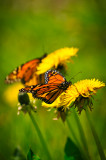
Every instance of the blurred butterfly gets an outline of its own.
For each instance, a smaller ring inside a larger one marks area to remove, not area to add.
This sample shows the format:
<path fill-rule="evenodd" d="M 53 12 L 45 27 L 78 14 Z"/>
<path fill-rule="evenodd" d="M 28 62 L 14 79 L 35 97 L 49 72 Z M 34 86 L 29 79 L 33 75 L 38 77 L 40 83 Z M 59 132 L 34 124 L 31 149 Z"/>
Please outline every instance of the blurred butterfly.
<path fill-rule="evenodd" d="M 44 56 L 40 58 L 34 59 L 25 63 L 18 67 L 14 70 L 6 77 L 5 82 L 10 84 L 11 83 L 18 82 L 16 81 L 21 81 L 23 84 L 28 85 L 37 84 L 43 82 L 40 80 L 44 79 L 41 77 L 45 75 L 41 75 L 39 76 L 35 74 L 37 73 L 35 73 L 37 69 L 37 67 L 43 58 L 46 57 L 46 53 Z"/>
<path fill-rule="evenodd" d="M 71 83 L 72 82 L 67 82 L 65 78 L 65 77 L 62 76 L 58 71 L 54 70 L 50 70 L 46 72 L 45 75 L 45 84 L 40 84 L 36 85 L 28 86 L 19 90 L 21 92 L 33 93 L 32 94 L 32 96 L 35 98 L 41 99 L 43 101 L 49 104 L 53 103 L 58 97 L 61 93 L 67 89 Z"/>

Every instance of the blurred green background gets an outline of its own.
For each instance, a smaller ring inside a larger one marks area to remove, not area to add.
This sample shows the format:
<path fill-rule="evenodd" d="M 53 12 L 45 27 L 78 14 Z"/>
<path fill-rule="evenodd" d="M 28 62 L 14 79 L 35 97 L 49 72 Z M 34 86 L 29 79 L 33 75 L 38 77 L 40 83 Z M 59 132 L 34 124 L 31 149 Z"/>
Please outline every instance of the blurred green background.
<path fill-rule="evenodd" d="M 106 83 L 106 22 L 105 24 L 106 16 L 106 5 L 105 1 L 95 0 L 90 1 L 78 0 L 41 0 L 38 1 L 34 0 L 3 0 L 5 1 L 0 0 L 0 71 L 0 85 L 1 83 L 0 92 L 1 93 L 0 100 L 0 159 L 4 160 L 8 160 L 12 158 L 15 149 L 19 147 L 23 154 L 26 156 L 30 148 L 38 155 L 43 159 L 47 159 L 38 136 L 28 115 L 21 114 L 17 117 L 17 105 L 18 101 L 16 101 L 14 105 L 6 101 L 6 96 L 5 92 L 10 85 L 6 85 L 4 82 L 5 77 L 15 68 L 21 64 L 27 61 L 41 56 L 45 53 L 49 53 L 63 47 L 75 47 L 79 48 L 78 57 L 73 57 L 74 64 L 68 64 L 69 68 L 66 76 L 67 80 L 80 71 L 83 72 L 74 78 L 73 83 L 79 80 L 89 78 L 96 78 Z M 36 122 L 41 130 L 52 156 L 54 160 L 64 159 L 64 150 L 67 139 L 69 136 L 75 143 L 75 140 L 68 128 L 67 123 L 64 124 L 61 120 L 55 121 L 51 120 L 55 116 L 53 111 L 47 112 L 45 108 L 39 107 L 41 102 L 37 102 L 38 111 L 35 115 Z M 106 155 L 106 101 L 105 103 L 106 91 L 103 87 L 97 94 L 93 103 L 93 110 L 90 115 L 94 126 L 100 140 L 105 153 Z M 91 159 L 100 159 L 97 148 L 90 130 L 84 110 L 80 116 L 79 116 L 87 141 L 88 148 Z M 76 137 L 81 141 L 73 113 L 68 118 Z M 14 97 L 10 89 L 10 95 Z"/>

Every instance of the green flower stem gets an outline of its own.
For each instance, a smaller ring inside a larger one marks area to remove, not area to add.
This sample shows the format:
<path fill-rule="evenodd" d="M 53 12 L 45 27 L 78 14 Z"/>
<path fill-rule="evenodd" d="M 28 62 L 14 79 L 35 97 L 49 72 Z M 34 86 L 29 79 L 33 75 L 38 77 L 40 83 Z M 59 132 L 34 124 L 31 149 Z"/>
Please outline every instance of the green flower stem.
<path fill-rule="evenodd" d="M 73 111 L 73 112 L 76 123 L 80 134 L 81 141 L 83 145 L 84 150 L 86 154 L 87 159 L 91 159 L 90 154 L 89 156 L 88 148 L 85 136 L 82 126 L 80 122 L 80 120 L 74 108 Z"/>
<path fill-rule="evenodd" d="M 88 120 L 90 126 L 94 139 L 97 146 L 97 147 L 101 160 L 106 160 L 106 158 L 101 144 L 99 138 L 93 125 L 90 118 L 88 111 L 86 111 L 86 116 Z"/>
<path fill-rule="evenodd" d="M 49 160 L 53 160 L 52 159 L 47 146 L 43 136 L 38 126 L 32 113 L 30 112 L 32 111 L 28 112 L 34 126 L 36 131 L 37 131 L 37 133 L 43 146 L 44 151 L 45 149 L 45 154 L 46 154 Z"/>
<path fill-rule="evenodd" d="M 71 134 L 73 137 L 75 141 L 79 146 L 80 144 L 80 143 L 75 135 L 76 135 L 71 126 L 69 119 L 67 117 L 66 121 Z"/>
<path fill-rule="evenodd" d="M 88 159 L 85 153 L 83 153 L 83 151 L 81 147 L 81 145 L 79 141 L 75 135 L 76 135 L 71 126 L 69 119 L 67 118 L 66 120 L 68 127 L 70 131 L 70 132 L 75 140 L 77 145 L 78 145 L 79 149 L 82 154 L 82 156 L 84 160 L 87 159 L 88 160 Z"/>

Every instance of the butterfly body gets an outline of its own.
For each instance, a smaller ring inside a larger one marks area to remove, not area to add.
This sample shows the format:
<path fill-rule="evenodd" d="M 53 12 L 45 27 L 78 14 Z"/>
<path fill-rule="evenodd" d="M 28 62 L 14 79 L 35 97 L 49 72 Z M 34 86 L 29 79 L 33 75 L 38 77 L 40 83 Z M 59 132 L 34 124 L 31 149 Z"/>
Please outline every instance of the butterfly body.
<path fill-rule="evenodd" d="M 71 83 L 72 82 L 68 82 L 67 81 L 63 82 L 60 86 L 57 86 L 61 89 L 66 90 L 69 86 Z"/>
<path fill-rule="evenodd" d="M 58 71 L 54 70 L 52 70 L 54 71 L 50 70 L 46 72 L 45 75 L 45 84 L 41 84 L 37 85 L 29 86 L 26 87 L 21 89 L 20 92 L 25 92 L 32 93 L 32 95 L 35 99 L 36 98 L 40 99 L 49 104 L 53 103 L 61 93 L 67 89 L 71 83 L 72 82 L 67 82 L 65 78 L 66 77 L 63 77 Z"/>

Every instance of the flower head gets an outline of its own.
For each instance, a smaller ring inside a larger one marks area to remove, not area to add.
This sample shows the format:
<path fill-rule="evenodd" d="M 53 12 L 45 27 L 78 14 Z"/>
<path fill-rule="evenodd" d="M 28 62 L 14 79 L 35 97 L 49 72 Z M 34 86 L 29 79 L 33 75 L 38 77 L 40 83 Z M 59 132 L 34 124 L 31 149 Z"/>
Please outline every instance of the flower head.
<path fill-rule="evenodd" d="M 67 90 L 64 93 L 61 98 L 62 100 L 60 104 L 61 105 L 65 106 L 66 107 L 67 107 L 74 102 L 72 106 L 71 107 L 74 105 L 75 105 L 75 107 L 78 107 L 79 114 L 83 109 L 85 109 L 84 107 L 88 106 L 87 105 L 91 108 L 90 109 L 92 109 L 91 106 L 92 108 L 92 102 L 91 98 L 93 94 L 94 95 L 97 91 L 99 89 L 105 86 L 105 84 L 104 83 L 99 81 L 100 80 L 90 79 L 92 80 L 87 79 L 86 80 L 82 80 L 78 82 L 73 85 L 69 86 Z"/>
<path fill-rule="evenodd" d="M 35 101 L 31 101 L 29 98 L 29 95 L 26 93 L 20 93 L 19 91 L 18 98 L 19 103 L 18 106 L 18 114 L 17 112 L 18 116 L 22 110 L 24 113 L 31 112 L 32 109 L 34 112 L 36 112 L 37 107 L 35 106 L 35 102 L 37 101 L 33 100 Z"/>
<path fill-rule="evenodd" d="M 41 62 L 37 68 L 37 72 L 36 72 L 38 75 L 41 74 L 54 67 L 55 68 L 59 67 L 57 66 L 62 64 L 65 65 L 63 64 L 71 58 L 69 57 L 75 56 L 78 50 L 77 48 L 67 48 L 69 47 L 65 48 L 59 49 L 49 54 L 47 57 L 43 58 Z"/>
<path fill-rule="evenodd" d="M 15 84 L 10 85 L 12 86 L 8 86 L 3 95 L 3 97 L 7 103 L 11 106 L 16 106 L 18 103 L 18 113 L 16 114 L 20 114 L 20 113 L 22 110 L 25 114 L 29 109 L 30 108 L 34 111 L 36 111 L 36 100 L 29 94 L 24 93 L 24 94 L 22 93 L 18 95 L 19 91 L 19 89 L 23 87 L 23 85 L 19 83 Z"/>
<path fill-rule="evenodd" d="M 105 84 L 104 83 L 99 81 L 100 80 L 90 79 L 92 80 L 87 79 L 86 80 L 82 80 L 68 87 L 68 89 L 64 92 L 51 104 L 47 104 L 43 102 L 42 105 L 42 106 L 47 107 L 58 108 L 63 106 L 64 108 L 64 112 L 65 110 L 65 109 L 69 108 L 70 104 L 72 108 L 73 105 L 78 108 L 79 114 L 84 108 L 85 110 L 85 108 L 87 104 L 90 108 L 91 110 L 92 105 L 92 101 L 91 99 L 92 95 L 96 93 L 98 89 L 99 89 L 105 86 Z"/>

